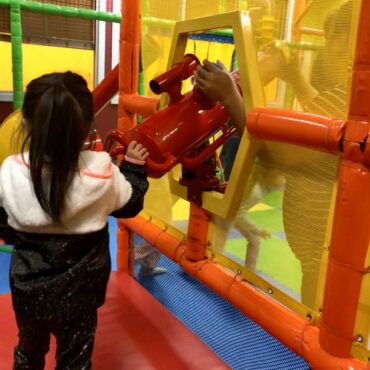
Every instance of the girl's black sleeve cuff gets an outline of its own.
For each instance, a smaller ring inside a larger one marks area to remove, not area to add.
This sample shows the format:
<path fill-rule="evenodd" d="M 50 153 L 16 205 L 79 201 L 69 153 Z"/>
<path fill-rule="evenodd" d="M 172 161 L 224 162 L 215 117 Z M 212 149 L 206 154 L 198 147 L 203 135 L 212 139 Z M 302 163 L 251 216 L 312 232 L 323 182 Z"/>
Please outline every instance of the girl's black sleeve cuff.
<path fill-rule="evenodd" d="M 121 209 L 114 211 L 111 215 L 117 218 L 130 218 L 136 216 L 143 208 L 144 200 L 144 196 L 148 189 L 149 185 L 146 172 L 145 167 L 141 165 L 137 165 L 123 160 L 119 167 L 121 172 L 125 177 L 127 181 L 131 184 L 132 188 L 132 194 L 130 199 Z"/>
<path fill-rule="evenodd" d="M 7 221 L 8 216 L 7 215 L 4 209 L 5 208 L 0 207 L 0 239 L 4 240 L 7 244 L 13 244 L 14 239 L 13 230 L 8 224 Z"/>

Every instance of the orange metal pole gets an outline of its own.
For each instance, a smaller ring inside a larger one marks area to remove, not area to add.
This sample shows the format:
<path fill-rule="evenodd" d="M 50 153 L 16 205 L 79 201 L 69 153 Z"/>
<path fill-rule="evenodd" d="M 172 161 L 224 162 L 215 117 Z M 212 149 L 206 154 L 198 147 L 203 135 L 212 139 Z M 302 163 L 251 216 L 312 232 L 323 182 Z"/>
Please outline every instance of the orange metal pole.
<path fill-rule="evenodd" d="M 364 267 L 370 238 L 370 219 L 369 215 L 370 203 L 370 170 L 358 163 L 342 159 L 340 165 L 339 186 L 337 196 L 326 282 L 324 299 L 320 326 L 321 330 L 320 341 L 323 348 L 334 355 L 340 357 L 349 357 L 352 344 L 355 339 L 353 332 L 363 274 L 370 271 Z"/>
<path fill-rule="evenodd" d="M 370 272 L 370 268 L 365 265 L 370 238 L 370 217 L 369 213 L 370 201 L 370 142 L 368 138 L 370 133 L 370 105 L 370 24 L 368 20 L 368 15 L 370 11 L 370 1 L 362 1 L 353 71 L 352 90 L 349 112 L 349 118 L 343 142 L 343 153 L 340 168 L 339 184 L 328 267 L 321 323 L 320 341 L 324 349 L 336 356 L 344 357 L 349 355 L 354 338 L 354 326 L 363 274 Z"/>
<path fill-rule="evenodd" d="M 312 368 L 320 370 L 335 369 L 342 369 L 363 370 L 367 369 L 367 365 L 362 362 L 352 358 L 339 358 L 332 356 L 323 350 L 319 343 L 319 331 L 316 326 L 310 325 L 309 321 L 302 318 L 242 280 L 239 276 L 235 275 L 208 259 L 196 262 L 189 261 L 185 256 L 187 247 L 184 242 L 167 233 L 165 229 L 160 228 L 141 216 L 130 219 L 121 219 L 118 224 L 125 226 L 143 237 L 164 254 L 181 265 L 186 272 L 198 279 L 217 293 L 232 303 L 245 314 L 296 353 L 306 359 Z"/>
<path fill-rule="evenodd" d="M 136 94 L 138 89 L 139 57 L 140 29 L 140 5 L 139 0 L 122 0 L 122 20 L 120 34 L 120 62 L 119 85 L 120 94 L 118 108 L 118 129 L 125 131 L 135 126 L 136 124 L 136 116 L 133 112 L 129 112 L 124 109 L 122 98 L 127 95 Z"/>
<path fill-rule="evenodd" d="M 302 13 L 304 16 L 306 8 L 305 0 L 296 0 L 294 3 L 293 25 L 292 34 L 292 41 L 296 42 L 300 41 L 300 26 L 302 17 Z"/>
<path fill-rule="evenodd" d="M 207 245 L 208 239 L 208 223 L 210 218 L 209 213 L 204 210 L 196 205 L 192 202 L 190 202 L 190 211 L 188 229 L 188 235 L 186 253 L 186 258 L 192 261 L 199 261 L 205 259 L 205 250 Z"/>
<path fill-rule="evenodd" d="M 130 230 L 123 226 L 118 226 L 117 237 L 117 271 L 124 272 L 132 272 L 133 267 L 133 263 L 130 263 L 131 254 L 134 255 L 130 251 L 130 244 L 131 234 Z"/>
<path fill-rule="evenodd" d="M 159 103 L 159 98 L 155 98 L 147 97 L 134 94 L 132 95 L 123 95 L 121 98 L 122 107 L 124 108 L 126 112 L 139 114 L 145 118 L 146 117 L 150 116 L 155 113 L 158 109 Z"/>
<path fill-rule="evenodd" d="M 132 95 L 138 91 L 139 57 L 140 27 L 140 13 L 139 15 L 140 4 L 139 0 L 129 0 L 131 1 L 122 0 L 121 4 L 122 14 L 122 19 L 120 33 L 120 52 L 119 75 L 119 91 L 118 114 L 118 129 L 125 131 L 136 125 L 136 115 L 132 112 L 128 112 L 123 105 L 123 100 L 126 95 Z M 134 251 L 131 247 L 129 230 L 125 230 L 123 226 L 119 228 L 117 236 L 117 267 L 119 271 L 126 271 L 133 272 L 133 267 Z"/>

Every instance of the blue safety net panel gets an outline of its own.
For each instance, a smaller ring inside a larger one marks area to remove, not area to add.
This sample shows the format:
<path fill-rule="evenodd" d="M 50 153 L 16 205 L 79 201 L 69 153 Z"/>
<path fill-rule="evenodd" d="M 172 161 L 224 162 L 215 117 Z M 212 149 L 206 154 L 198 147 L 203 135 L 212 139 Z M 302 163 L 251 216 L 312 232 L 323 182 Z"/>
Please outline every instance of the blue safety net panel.
<path fill-rule="evenodd" d="M 142 286 L 167 308 L 194 333 L 202 340 L 226 363 L 233 369 L 238 370 L 274 369 L 289 370 L 299 370 L 310 369 L 304 360 L 296 355 L 264 330 L 240 312 L 229 303 L 183 271 L 181 267 L 162 255 L 158 265 L 167 269 L 166 273 L 154 276 L 141 277 L 137 272 L 138 280 Z M 140 244 L 142 238 L 136 237 L 135 245 Z M 136 269 L 138 273 L 139 267 L 137 262 Z"/>

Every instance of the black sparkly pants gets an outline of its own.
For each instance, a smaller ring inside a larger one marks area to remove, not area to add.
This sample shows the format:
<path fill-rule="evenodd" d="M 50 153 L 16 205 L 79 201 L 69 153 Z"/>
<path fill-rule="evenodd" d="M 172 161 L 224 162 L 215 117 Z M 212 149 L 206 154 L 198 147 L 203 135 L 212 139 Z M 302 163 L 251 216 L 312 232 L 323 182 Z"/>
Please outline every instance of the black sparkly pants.
<path fill-rule="evenodd" d="M 17 323 L 19 331 L 19 342 L 15 349 L 14 356 L 14 365 L 13 370 L 43 370 L 45 365 L 45 356 L 49 349 L 50 335 L 53 334 L 56 338 L 57 344 L 56 357 L 57 365 L 56 370 L 86 370 L 91 369 L 91 357 L 93 349 L 97 320 L 97 311 L 71 319 L 51 321 L 52 320 L 42 320 L 34 321 L 27 317 L 16 316 Z"/>

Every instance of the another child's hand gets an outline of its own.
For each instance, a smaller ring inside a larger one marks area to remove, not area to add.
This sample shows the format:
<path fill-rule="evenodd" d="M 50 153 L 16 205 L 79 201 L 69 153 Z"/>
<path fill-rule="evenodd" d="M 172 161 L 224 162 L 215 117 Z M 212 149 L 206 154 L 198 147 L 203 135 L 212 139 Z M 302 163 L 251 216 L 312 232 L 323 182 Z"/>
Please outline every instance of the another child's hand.
<path fill-rule="evenodd" d="M 267 230 L 266 229 L 262 229 L 258 231 L 258 234 L 261 238 L 266 239 L 271 237 L 271 233 Z"/>
<path fill-rule="evenodd" d="M 268 83 L 275 78 L 278 77 L 284 81 L 290 83 L 294 83 L 294 80 L 301 75 L 300 65 L 297 53 L 292 53 L 286 45 L 280 45 L 278 48 L 274 45 L 268 45 L 258 53 L 258 60 L 262 81 L 264 85 Z"/>
<path fill-rule="evenodd" d="M 126 155 L 125 157 L 127 161 L 134 163 L 140 164 L 144 164 L 146 159 L 148 158 L 149 154 L 148 150 L 141 144 L 136 142 L 137 141 L 133 140 L 129 144 L 127 148 Z"/>
<path fill-rule="evenodd" d="M 206 95 L 213 100 L 219 101 L 225 105 L 225 102 L 231 97 L 239 93 L 236 85 L 233 78 L 222 63 L 219 61 L 217 62 L 217 66 L 213 63 L 207 60 L 204 60 L 203 65 L 199 65 L 195 71 L 194 74 L 196 86 Z"/>

